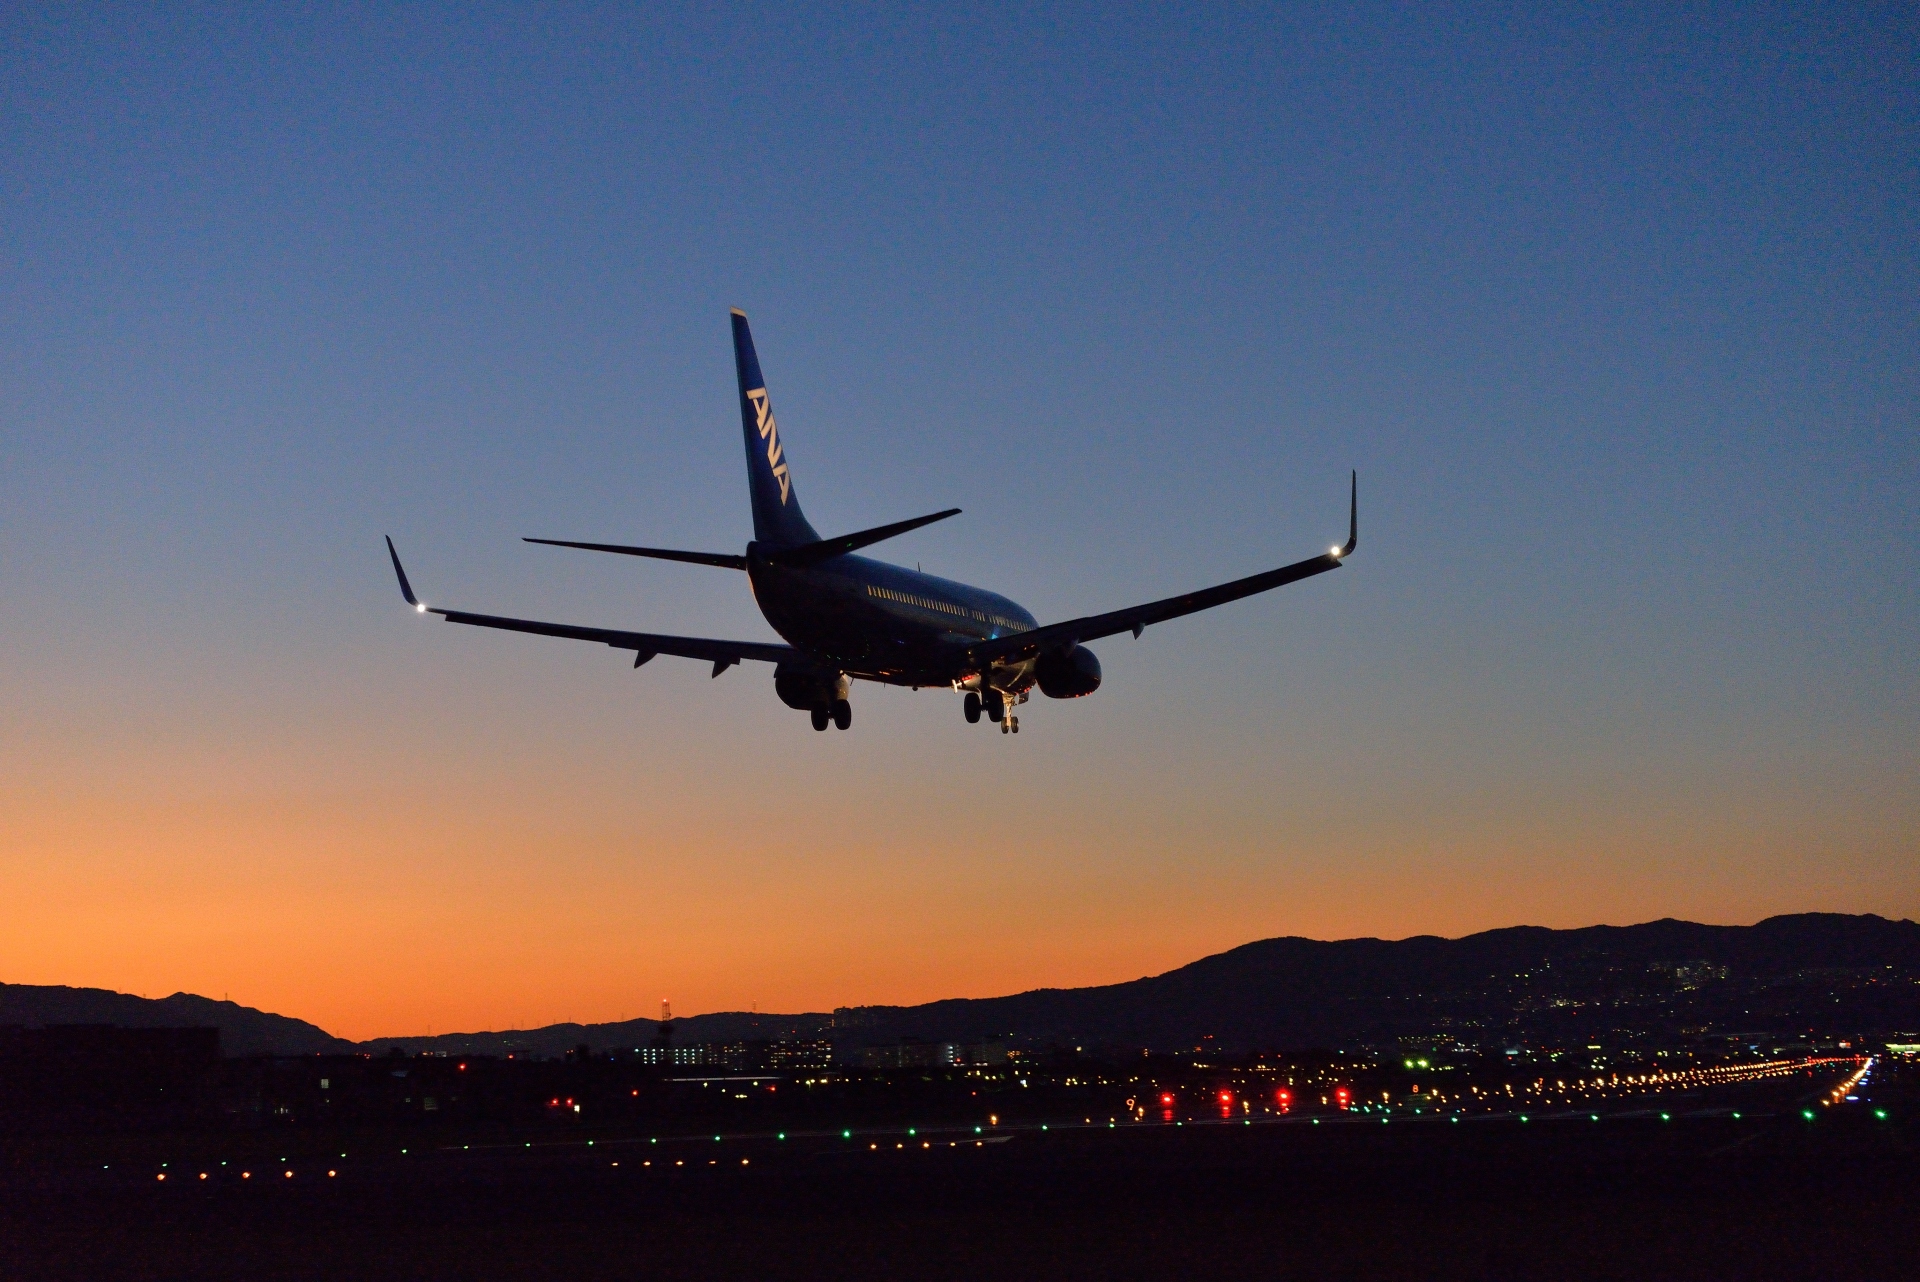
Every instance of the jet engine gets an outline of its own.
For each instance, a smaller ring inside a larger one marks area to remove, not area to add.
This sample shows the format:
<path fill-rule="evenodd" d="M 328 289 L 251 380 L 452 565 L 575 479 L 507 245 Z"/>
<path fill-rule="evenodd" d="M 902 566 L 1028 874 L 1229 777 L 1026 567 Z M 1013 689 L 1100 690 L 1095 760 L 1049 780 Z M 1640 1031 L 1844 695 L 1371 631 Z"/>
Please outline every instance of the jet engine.
<path fill-rule="evenodd" d="M 1100 664 L 1092 651 L 1076 645 L 1068 649 L 1044 652 L 1037 661 L 1034 670 L 1035 677 L 1043 695 L 1057 699 L 1084 697 L 1092 693 L 1100 686 L 1102 675 Z"/>
<path fill-rule="evenodd" d="M 776 667 L 775 678 L 776 692 L 783 703 L 797 710 L 831 710 L 837 702 L 846 700 L 850 684 L 849 679 L 842 673 L 810 667 L 794 666 L 783 663 Z"/>

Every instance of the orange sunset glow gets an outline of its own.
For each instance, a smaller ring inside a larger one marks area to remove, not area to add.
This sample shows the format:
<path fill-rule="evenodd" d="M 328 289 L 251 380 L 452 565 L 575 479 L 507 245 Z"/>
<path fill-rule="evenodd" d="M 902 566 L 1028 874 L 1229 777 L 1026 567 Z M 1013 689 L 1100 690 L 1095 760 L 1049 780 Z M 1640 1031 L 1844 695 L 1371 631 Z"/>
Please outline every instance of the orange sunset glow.
<path fill-rule="evenodd" d="M 1833 67 L 1888 64 L 1851 98 L 1846 75 L 1681 28 L 1645 40 L 1702 41 L 1698 84 L 1649 61 L 1606 21 L 1398 34 L 1414 10 L 1329 25 L 1258 9 L 1117 19 L 786 17 L 768 24 L 639 10 L 501 18 L 412 6 L 374 12 L 16 10 L 1 59 L 5 282 L 0 301 L 0 981 L 230 998 L 356 1039 L 731 1010 L 798 1012 L 1126 981 L 1269 936 L 1380 937 L 1825 911 L 1920 917 L 1920 475 L 1912 145 L 1900 43 L 1870 32 Z M 1105 675 L 1096 693 L 1020 704 L 1019 736 L 966 720 L 961 690 L 852 683 L 849 728 L 819 732 L 774 690 L 775 632 L 739 567 L 754 527 L 731 308 L 750 315 L 783 471 L 821 541 L 961 509 L 866 549 L 892 566 L 1004 596 L 1045 628 L 1258 576 L 1360 541 L 1326 573 L 1086 641 Z M 452 624 L 403 601 L 387 537 L 426 607 L 763 648 L 737 664 Z M 706 564 L 614 555 L 524 539 L 693 550 Z"/>

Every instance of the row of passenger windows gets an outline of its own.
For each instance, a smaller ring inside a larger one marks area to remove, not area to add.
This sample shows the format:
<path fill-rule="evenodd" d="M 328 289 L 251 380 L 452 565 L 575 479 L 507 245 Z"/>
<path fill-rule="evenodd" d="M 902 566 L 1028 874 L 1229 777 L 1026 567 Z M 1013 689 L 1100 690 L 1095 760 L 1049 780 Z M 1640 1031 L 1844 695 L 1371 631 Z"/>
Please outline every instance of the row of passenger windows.
<path fill-rule="evenodd" d="M 871 596 L 897 601 L 930 610 L 969 617 L 979 621 L 991 623 L 1014 630 L 1024 630 L 1024 625 L 1003 617 L 969 610 L 949 603 L 898 592 L 868 584 L 867 591 Z"/>

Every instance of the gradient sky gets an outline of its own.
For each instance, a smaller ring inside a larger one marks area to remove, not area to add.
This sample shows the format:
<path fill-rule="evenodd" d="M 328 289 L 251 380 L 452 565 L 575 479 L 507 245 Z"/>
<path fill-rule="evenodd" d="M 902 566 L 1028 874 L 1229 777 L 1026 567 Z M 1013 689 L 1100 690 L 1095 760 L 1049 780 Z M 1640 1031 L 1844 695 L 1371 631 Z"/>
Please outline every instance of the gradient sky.
<path fill-rule="evenodd" d="M 1832 909 L 1920 917 L 1920 30 L 1910 5 L 1697 7 L 956 7 L 8 6 L 0 38 L 0 980 L 226 995 L 358 1037 L 718 1009 L 817 1009 L 1133 979 L 1257 937 L 1384 935 Z M 1018 740 L 964 724 L 955 695 L 858 687 L 854 732 L 816 735 L 752 663 L 710 681 L 704 664 L 446 626 L 402 607 L 379 540 L 392 533 L 430 602 L 593 624 L 773 640 L 738 574 L 521 545 L 521 534 L 737 551 L 750 533 L 726 320 L 748 310 L 806 511 L 829 534 L 957 505 L 966 513 L 879 551 L 1010 595 L 1046 620 L 1133 603 L 1309 556 L 1343 535 L 1347 468 L 1361 474 L 1361 551 L 1343 572 L 1097 646 L 1108 684 L 1088 701 L 1028 704 Z"/>

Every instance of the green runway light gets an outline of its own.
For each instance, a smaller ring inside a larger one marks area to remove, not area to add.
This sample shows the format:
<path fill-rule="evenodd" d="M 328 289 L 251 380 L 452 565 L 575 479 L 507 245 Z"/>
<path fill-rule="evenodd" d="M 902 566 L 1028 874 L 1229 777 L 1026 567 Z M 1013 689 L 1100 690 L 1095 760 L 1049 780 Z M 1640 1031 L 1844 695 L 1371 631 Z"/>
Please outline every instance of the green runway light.
<path fill-rule="evenodd" d="M 974 1129 L 976 1134 L 982 1134 L 982 1128 L 977 1125 Z"/>
<path fill-rule="evenodd" d="M 1317 1125 L 1321 1123 L 1319 1118 L 1313 1118 L 1313 1124 Z"/>
<path fill-rule="evenodd" d="M 783 1141 L 786 1138 L 785 1133 L 778 1133 L 777 1138 L 778 1139 Z"/>
<path fill-rule="evenodd" d="M 1670 1120 L 1670 1115 L 1664 1112 L 1660 1114 L 1662 1122 Z"/>
<path fill-rule="evenodd" d="M 1876 1119 L 1885 1120 L 1888 1115 L 1885 1109 L 1876 1109 L 1875 1113 Z"/>
<path fill-rule="evenodd" d="M 851 1139 L 851 1130 L 847 1130 L 843 1132 L 843 1139 Z"/>
<path fill-rule="evenodd" d="M 1802 1117 L 1809 1121 L 1814 1120 L 1814 1113 L 1810 1110 L 1802 1110 Z"/>
<path fill-rule="evenodd" d="M 1522 1114 L 1519 1118 L 1519 1122 L 1525 1123 L 1529 1121 L 1528 1116 Z"/>
<path fill-rule="evenodd" d="M 1735 1112 L 1731 1115 L 1734 1120 L 1740 1120 L 1742 1115 L 1738 1112 Z"/>

